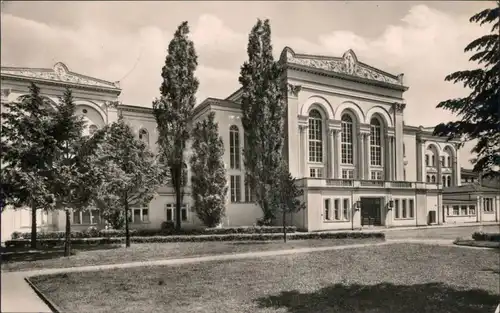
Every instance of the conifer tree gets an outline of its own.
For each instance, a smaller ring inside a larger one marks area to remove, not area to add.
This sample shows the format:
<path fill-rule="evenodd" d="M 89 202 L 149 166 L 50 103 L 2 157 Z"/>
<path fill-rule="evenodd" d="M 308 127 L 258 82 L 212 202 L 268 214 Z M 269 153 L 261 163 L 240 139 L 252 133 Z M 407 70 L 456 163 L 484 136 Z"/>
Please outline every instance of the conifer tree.
<path fill-rule="evenodd" d="M 155 117 L 159 136 L 158 141 L 160 161 L 165 165 L 166 174 L 164 183 L 172 186 L 175 192 L 176 201 L 175 216 L 175 226 L 178 231 L 181 226 L 181 210 L 184 193 L 184 188 L 187 182 L 185 155 L 186 145 L 190 137 L 190 131 L 189 126 L 191 121 L 193 109 L 196 101 L 195 95 L 198 89 L 199 83 L 194 74 L 197 66 L 197 57 L 193 42 L 188 38 L 189 27 L 187 22 L 183 22 L 178 28 L 168 48 L 168 52 L 162 72 L 161 96 L 153 102 L 153 113 Z"/>
<path fill-rule="evenodd" d="M 192 155 L 190 161 L 192 175 L 191 180 L 192 195 L 194 202 L 194 209 L 199 219 L 208 227 L 213 227 L 221 223 L 224 214 L 227 189 L 227 184 L 225 167 L 223 162 L 224 148 L 223 141 L 218 132 L 218 125 L 215 121 L 215 113 L 211 112 L 205 119 L 196 123 L 193 129 Z"/>
<path fill-rule="evenodd" d="M 465 52 L 474 52 L 469 60 L 478 63 L 479 68 L 472 70 L 458 71 L 447 76 L 444 80 L 463 84 L 464 87 L 471 89 L 471 93 L 466 97 L 447 100 L 439 103 L 437 107 L 457 114 L 458 120 L 439 124 L 434 131 L 434 135 L 445 136 L 449 139 L 459 139 L 463 142 L 477 140 L 472 152 L 478 155 L 473 161 L 474 165 L 474 171 L 480 173 L 486 177 L 499 177 L 500 173 L 498 169 L 500 165 L 500 112 L 499 105 L 500 93 L 499 85 L 500 61 L 499 10 L 500 2 L 496 1 L 497 7 L 483 10 L 470 18 L 470 22 L 482 25 L 493 24 L 489 33 L 473 41 L 465 47 Z"/>
<path fill-rule="evenodd" d="M 276 183 L 277 176 L 276 172 L 282 161 L 282 151 L 284 143 L 284 119 L 286 104 L 283 75 L 285 70 L 280 63 L 275 61 L 272 54 L 270 20 L 261 21 L 260 18 L 250 32 L 247 50 L 248 59 L 242 66 L 239 79 L 243 91 L 241 99 L 242 113 L 242 120 L 245 136 L 244 161 L 246 173 L 245 181 L 255 192 L 256 200 L 263 212 L 262 224 L 271 224 L 276 217 L 276 211 L 272 204 L 273 194 L 273 187 Z"/>

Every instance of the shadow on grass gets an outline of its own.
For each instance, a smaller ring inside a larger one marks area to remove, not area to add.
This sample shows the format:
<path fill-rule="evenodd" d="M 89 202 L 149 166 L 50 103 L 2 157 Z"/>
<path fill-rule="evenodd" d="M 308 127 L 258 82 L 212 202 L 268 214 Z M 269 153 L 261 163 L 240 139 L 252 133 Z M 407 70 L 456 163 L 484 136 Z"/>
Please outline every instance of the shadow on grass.
<path fill-rule="evenodd" d="M 237 241 L 235 242 L 231 242 L 232 245 L 239 245 L 243 246 L 254 245 L 267 245 L 275 242 L 269 241 Z M 283 241 L 275 241 L 279 243 L 283 243 Z"/>
<path fill-rule="evenodd" d="M 261 308 L 286 308 L 289 313 L 357 312 L 404 313 L 413 312 L 417 313 L 434 312 L 465 312 L 472 313 L 493 312 L 499 302 L 498 295 L 494 295 L 482 290 L 459 290 L 441 283 L 434 283 L 411 285 L 395 285 L 387 283 L 373 285 L 349 285 L 337 284 L 324 288 L 312 293 L 301 293 L 297 291 L 287 291 L 277 295 L 260 298 L 255 300 Z"/>
<path fill-rule="evenodd" d="M 492 268 L 483 268 L 485 269 L 481 269 L 481 271 L 486 272 L 491 272 L 495 274 L 500 274 L 500 269 L 496 268 L 498 269 Z"/>
<path fill-rule="evenodd" d="M 44 260 L 53 259 L 64 257 L 64 247 L 55 247 L 53 248 L 40 248 L 35 250 L 27 248 L 1 248 L 1 258 L 2 262 L 7 262 L 11 263 L 18 262 L 24 262 Z M 81 252 L 85 252 L 99 250 L 106 250 L 115 249 L 120 247 L 120 245 L 100 245 L 96 246 L 82 245 L 73 245 L 71 251 L 71 255 L 75 255 Z"/>

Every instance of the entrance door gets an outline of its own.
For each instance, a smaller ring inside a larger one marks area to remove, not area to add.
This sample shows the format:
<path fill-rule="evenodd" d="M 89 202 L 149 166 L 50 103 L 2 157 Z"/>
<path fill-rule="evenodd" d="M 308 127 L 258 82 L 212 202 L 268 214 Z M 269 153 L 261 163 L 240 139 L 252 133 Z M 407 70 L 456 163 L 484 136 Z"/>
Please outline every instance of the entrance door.
<path fill-rule="evenodd" d="M 382 225 L 381 220 L 381 198 L 361 198 L 361 226 L 378 226 Z"/>

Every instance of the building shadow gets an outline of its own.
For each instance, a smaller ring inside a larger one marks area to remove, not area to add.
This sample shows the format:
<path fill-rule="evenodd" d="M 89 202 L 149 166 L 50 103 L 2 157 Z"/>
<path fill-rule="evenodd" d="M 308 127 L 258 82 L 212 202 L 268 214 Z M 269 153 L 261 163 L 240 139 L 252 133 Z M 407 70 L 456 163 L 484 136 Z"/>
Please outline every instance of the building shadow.
<path fill-rule="evenodd" d="M 27 248 L 7 248 L 1 247 L 1 261 L 5 263 L 25 262 L 34 261 L 53 259 L 64 257 L 64 247 L 46 248 L 39 248 L 35 250 Z M 100 245 L 96 246 L 82 245 L 72 245 L 71 255 L 75 255 L 79 253 L 84 252 L 99 250 L 107 250 L 119 248 L 122 245 Z"/>
<path fill-rule="evenodd" d="M 260 308 L 272 308 L 277 309 L 286 308 L 288 313 L 342 313 L 352 312 L 361 313 L 387 313 L 406 313 L 413 312 L 417 313 L 436 312 L 463 313 L 461 312 L 474 313 L 493 312 L 500 301 L 500 297 L 482 290 L 459 290 L 441 283 L 433 283 L 410 285 L 396 285 L 388 283 L 373 285 L 363 285 L 355 284 L 351 285 L 337 284 L 323 288 L 314 293 L 301 293 L 297 291 L 288 291 L 282 292 L 278 295 L 273 295 L 256 299 Z"/>

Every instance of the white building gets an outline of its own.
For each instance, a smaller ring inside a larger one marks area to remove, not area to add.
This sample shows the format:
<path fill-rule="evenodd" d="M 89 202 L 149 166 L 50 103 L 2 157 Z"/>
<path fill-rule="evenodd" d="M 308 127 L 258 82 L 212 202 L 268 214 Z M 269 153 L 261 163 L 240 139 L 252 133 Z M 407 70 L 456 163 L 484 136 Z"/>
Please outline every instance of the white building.
<path fill-rule="evenodd" d="M 351 229 L 372 225 L 388 227 L 447 223 L 442 196 L 443 187 L 455 187 L 461 185 L 459 156 L 456 143 L 432 136 L 432 129 L 405 125 L 403 119 L 406 105 L 403 95 L 408 88 L 403 83 L 403 75 L 393 75 L 359 62 L 353 51 L 349 50 L 341 58 L 298 54 L 286 47 L 281 54 L 281 61 L 287 64 L 288 100 L 285 153 L 292 175 L 299 179 L 307 209 L 291 217 L 291 222 L 298 227 L 310 230 Z M 49 100 L 56 101 L 67 86 L 73 89 L 79 113 L 87 118 L 89 131 L 117 120 L 120 112 L 142 138 L 156 152 L 157 131 L 151 108 L 121 104 L 116 110 L 106 105 L 110 101 L 117 101 L 121 91 L 117 84 L 70 72 L 64 64 L 58 62 L 53 69 L 2 68 L 2 102 L 13 101 L 27 92 L 30 80 L 35 82 Z M 253 225 L 261 215 L 261 209 L 253 202 L 251 191 L 244 187 L 243 134 L 239 101 L 242 90 L 238 90 L 225 99 L 208 98 L 195 108 L 194 121 L 202 119 L 211 111 L 215 112 L 226 151 L 224 161 L 228 166 L 229 197 L 224 225 Z M 171 187 L 165 185 L 147 208 L 133 209 L 133 227 L 159 228 L 163 221 L 174 220 L 174 199 Z M 2 215 L 2 241 L 15 230 L 29 229 L 31 219 L 28 211 L 6 210 Z M 50 213 L 40 217 L 41 228 L 64 230 L 64 214 Z M 72 223 L 82 228 L 99 224 L 99 213 L 95 211 L 74 214 Z M 191 202 L 188 185 L 182 217 L 185 226 L 200 224 L 190 208 Z M 500 220 L 499 211 L 500 201 L 498 193 L 492 203 L 495 221 Z M 477 209 L 477 217 L 483 216 Z"/>

